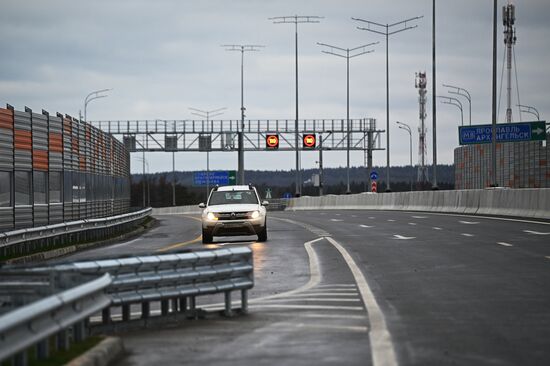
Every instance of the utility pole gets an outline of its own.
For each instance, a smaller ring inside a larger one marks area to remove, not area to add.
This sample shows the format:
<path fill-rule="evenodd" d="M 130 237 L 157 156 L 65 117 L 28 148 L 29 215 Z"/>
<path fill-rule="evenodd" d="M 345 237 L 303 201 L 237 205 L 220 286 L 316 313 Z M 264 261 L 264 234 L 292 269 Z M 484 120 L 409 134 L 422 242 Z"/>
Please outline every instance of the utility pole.
<path fill-rule="evenodd" d="M 432 75 L 432 116 L 433 124 L 432 128 L 433 144 L 433 181 L 432 190 L 438 190 L 437 177 L 437 119 L 436 98 L 437 94 L 436 89 L 436 11 L 435 0 L 433 0 L 432 5 Z"/>
<path fill-rule="evenodd" d="M 191 114 L 199 116 L 206 119 L 207 123 L 206 129 L 208 132 L 210 119 L 211 118 L 225 113 L 221 111 L 228 109 L 225 107 L 223 107 L 218 109 L 207 111 L 194 108 L 188 108 L 193 111 Z M 208 197 L 210 189 L 209 190 L 210 183 L 209 179 L 210 175 L 209 162 L 209 153 L 211 149 L 211 146 L 209 146 L 206 152 L 207 154 L 207 159 L 206 190 L 206 201 L 208 201 Z"/>
<path fill-rule="evenodd" d="M 356 27 L 360 30 L 363 30 L 378 34 L 385 36 L 386 44 L 386 129 L 387 127 L 386 136 L 387 152 L 386 156 L 387 160 L 386 175 L 386 179 L 387 183 L 386 192 L 391 192 L 390 179 L 390 128 L 389 105 L 389 36 L 401 32 L 418 27 L 417 25 L 409 26 L 407 23 L 423 18 L 423 16 L 418 16 L 391 24 L 382 24 L 358 18 L 351 18 L 354 20 L 366 23 L 368 27 Z M 395 29 L 396 25 L 401 27 L 399 29 Z M 372 26 L 376 29 L 371 29 Z"/>
<path fill-rule="evenodd" d="M 469 92 L 465 89 L 460 87 L 455 86 L 446 84 L 442 84 L 443 87 L 445 87 L 453 89 L 454 90 L 448 90 L 449 93 L 459 95 L 464 97 L 468 100 L 469 106 L 469 124 L 471 127 L 471 96 Z"/>
<path fill-rule="evenodd" d="M 175 171 L 175 152 L 172 152 L 172 170 L 173 174 L 172 181 L 172 206 L 176 206 L 175 191 L 175 184 L 176 180 Z"/>
<path fill-rule="evenodd" d="M 492 162 L 491 187 L 497 187 L 496 172 L 496 133 L 497 95 L 496 97 L 497 91 L 497 42 L 497 0 L 494 0 L 493 7 L 493 49 L 492 82 L 492 139 L 491 144 L 492 158 Z"/>
<path fill-rule="evenodd" d="M 267 18 L 273 21 L 274 24 L 286 24 L 290 23 L 295 25 L 295 111 L 296 109 L 295 118 L 295 156 L 296 160 L 295 191 L 295 196 L 300 198 L 302 190 L 302 185 L 300 161 L 299 138 L 298 134 L 299 130 L 298 122 L 299 118 L 299 114 L 298 71 L 298 23 L 319 23 L 323 17 L 317 16 L 301 16 L 295 15 L 293 16 L 286 16 Z"/>
<path fill-rule="evenodd" d="M 240 132 L 238 132 L 238 184 L 245 184 L 244 167 L 244 128 L 245 130 L 244 121 L 245 116 L 244 97 L 244 52 L 250 52 L 259 51 L 259 48 L 266 47 L 261 45 L 239 45 L 233 44 L 231 45 L 223 45 L 220 47 L 224 47 L 226 51 L 236 51 L 241 52 L 241 123 Z"/>
<path fill-rule="evenodd" d="M 321 133 L 319 136 L 319 196 L 323 196 L 323 137 Z"/>
<path fill-rule="evenodd" d="M 329 47 L 330 51 L 323 50 L 322 52 L 328 54 L 340 57 L 346 59 L 346 110 L 347 132 L 347 167 L 346 171 L 347 179 L 347 183 L 346 194 L 351 194 L 350 183 L 350 142 L 351 134 L 349 112 L 349 59 L 362 55 L 374 52 L 374 50 L 365 50 L 365 48 L 380 43 L 378 42 L 371 43 L 353 48 L 342 48 L 318 42 L 317 44 L 321 46 Z M 346 53 L 344 54 L 339 53 L 334 50 L 336 50 Z M 358 50 L 362 50 L 360 52 L 354 53 L 353 52 Z M 353 54 L 349 55 L 351 51 Z"/>

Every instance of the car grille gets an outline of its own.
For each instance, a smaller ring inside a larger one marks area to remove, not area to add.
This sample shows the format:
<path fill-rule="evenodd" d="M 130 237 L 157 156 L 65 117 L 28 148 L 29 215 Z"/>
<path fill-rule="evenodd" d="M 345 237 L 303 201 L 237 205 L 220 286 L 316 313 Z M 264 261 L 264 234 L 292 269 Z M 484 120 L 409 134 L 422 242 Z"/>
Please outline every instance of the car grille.
<path fill-rule="evenodd" d="M 219 220 L 238 220 L 247 219 L 248 217 L 248 212 L 232 212 L 228 213 L 218 213 L 217 215 Z"/>

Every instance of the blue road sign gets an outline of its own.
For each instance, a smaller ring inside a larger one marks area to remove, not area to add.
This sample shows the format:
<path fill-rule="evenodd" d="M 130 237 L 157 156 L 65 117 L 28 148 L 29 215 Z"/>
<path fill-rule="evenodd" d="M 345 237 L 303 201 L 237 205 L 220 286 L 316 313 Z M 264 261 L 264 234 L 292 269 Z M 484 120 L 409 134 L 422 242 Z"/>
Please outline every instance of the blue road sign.
<path fill-rule="evenodd" d="M 210 171 L 208 177 L 208 182 L 210 186 L 221 185 L 234 185 L 236 182 L 236 171 Z M 199 172 L 195 172 L 193 178 L 193 186 L 207 186 L 207 171 L 201 171 Z"/>
<path fill-rule="evenodd" d="M 545 121 L 538 121 L 536 122 L 515 123 L 497 124 L 496 127 L 496 142 L 515 142 L 539 140 L 546 140 L 546 134 Z M 491 143 L 492 141 L 492 125 L 479 125 L 475 126 L 463 126 L 459 127 L 459 141 L 460 145 Z"/>
<path fill-rule="evenodd" d="M 377 180 L 378 178 L 378 173 L 376 171 L 372 171 L 370 174 L 370 179 L 373 180 Z"/>
<path fill-rule="evenodd" d="M 292 198 L 294 196 L 289 192 L 287 192 L 283 194 L 283 198 L 288 199 Z"/>

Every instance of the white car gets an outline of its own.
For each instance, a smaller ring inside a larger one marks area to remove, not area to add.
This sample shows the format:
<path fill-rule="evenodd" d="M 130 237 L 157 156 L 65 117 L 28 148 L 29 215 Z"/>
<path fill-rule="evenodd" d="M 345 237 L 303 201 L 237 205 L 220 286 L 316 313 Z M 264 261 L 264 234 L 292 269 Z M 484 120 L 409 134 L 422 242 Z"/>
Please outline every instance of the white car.
<path fill-rule="evenodd" d="M 251 185 L 233 185 L 213 188 L 209 195 L 208 202 L 199 204 L 199 207 L 204 209 L 202 215 L 202 242 L 205 244 L 212 243 L 214 236 L 258 235 L 258 241 L 263 242 L 267 240 L 267 226 L 266 207 L 269 203 L 266 201 L 261 202 L 255 187 Z"/>

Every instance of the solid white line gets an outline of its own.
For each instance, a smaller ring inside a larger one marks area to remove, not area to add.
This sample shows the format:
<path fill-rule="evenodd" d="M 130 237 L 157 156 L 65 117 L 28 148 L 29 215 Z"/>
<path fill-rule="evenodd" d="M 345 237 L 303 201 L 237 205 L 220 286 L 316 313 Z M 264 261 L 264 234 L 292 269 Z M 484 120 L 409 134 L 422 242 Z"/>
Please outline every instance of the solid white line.
<path fill-rule="evenodd" d="M 121 243 L 106 247 L 107 248 L 109 249 L 113 249 L 119 247 L 125 246 L 140 240 L 143 238 L 137 238 L 130 241 Z"/>
<path fill-rule="evenodd" d="M 289 297 L 295 297 L 293 298 L 312 296 L 342 296 L 347 297 L 356 296 L 358 293 L 355 291 L 351 293 L 345 293 L 325 292 L 308 292 L 300 294 L 289 295 Z"/>
<path fill-rule="evenodd" d="M 514 245 L 504 242 L 497 242 L 497 244 L 503 246 L 507 247 L 511 247 Z"/>
<path fill-rule="evenodd" d="M 537 235 L 550 235 L 550 232 L 541 232 L 529 230 L 522 230 L 526 233 Z"/>
<path fill-rule="evenodd" d="M 323 329 L 330 330 L 356 331 L 361 332 L 367 332 L 368 328 L 365 326 L 343 326 L 337 325 L 319 324 L 297 323 L 284 322 L 280 322 L 275 324 L 274 323 L 274 327 L 278 327 L 301 328 Z"/>
<path fill-rule="evenodd" d="M 462 236 L 469 237 L 473 237 L 474 235 L 473 234 L 465 233 L 461 233 Z"/>
<path fill-rule="evenodd" d="M 286 298 L 270 299 L 269 302 L 281 302 L 302 301 L 322 302 L 326 301 L 327 302 L 358 302 L 362 301 L 360 299 L 338 298 L 318 298 L 298 297 L 290 296 Z"/>
<path fill-rule="evenodd" d="M 277 308 L 286 309 L 309 310 L 338 310 L 359 311 L 365 311 L 364 307 L 360 306 L 342 306 L 320 305 L 299 305 L 277 304 L 253 304 L 248 307 L 253 308 Z M 224 309 L 221 306 L 220 309 Z"/>
<path fill-rule="evenodd" d="M 329 287 L 337 287 L 350 288 L 354 288 L 357 286 L 354 284 L 323 284 L 323 285 L 316 286 L 320 288 Z"/>
<path fill-rule="evenodd" d="M 354 277 L 362 297 L 364 303 L 367 309 L 371 330 L 369 334 L 372 352 L 372 360 L 374 366 L 390 366 L 397 365 L 397 360 L 393 346 L 391 336 L 387 328 L 384 315 L 379 306 L 362 272 L 346 249 L 331 237 L 325 238 L 333 244 L 343 257 L 351 271 Z"/>
<path fill-rule="evenodd" d="M 314 313 L 304 313 L 300 314 L 300 318 L 311 318 L 334 319 L 338 319 L 361 320 L 365 320 L 368 318 L 364 315 L 339 314 Z M 270 313 L 270 316 L 283 316 L 287 318 L 289 317 L 288 313 L 278 313 L 272 312 L 274 313 Z"/>

